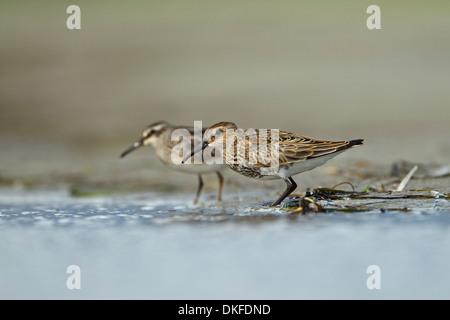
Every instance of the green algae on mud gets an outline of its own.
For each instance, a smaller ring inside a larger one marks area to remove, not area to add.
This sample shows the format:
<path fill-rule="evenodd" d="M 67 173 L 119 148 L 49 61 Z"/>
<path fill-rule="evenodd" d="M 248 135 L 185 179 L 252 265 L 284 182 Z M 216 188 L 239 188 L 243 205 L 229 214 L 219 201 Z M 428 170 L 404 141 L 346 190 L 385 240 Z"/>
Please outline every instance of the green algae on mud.
<path fill-rule="evenodd" d="M 72 184 L 69 188 L 69 194 L 73 197 L 100 197 L 124 194 L 129 194 L 135 192 L 147 191 L 160 192 L 175 192 L 179 191 L 177 187 L 173 185 L 166 184 L 160 183 L 131 183 L 133 182 L 119 184 L 113 181 L 107 181 L 105 182 L 101 182 L 91 183 L 91 182 L 76 184 Z"/>

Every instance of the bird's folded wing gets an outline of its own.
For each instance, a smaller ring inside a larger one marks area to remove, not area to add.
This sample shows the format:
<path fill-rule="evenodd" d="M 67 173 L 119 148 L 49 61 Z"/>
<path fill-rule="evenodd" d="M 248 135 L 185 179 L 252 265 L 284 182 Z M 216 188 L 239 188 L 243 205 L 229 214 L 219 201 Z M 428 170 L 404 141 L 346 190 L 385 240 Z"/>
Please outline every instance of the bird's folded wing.
<path fill-rule="evenodd" d="M 346 141 L 340 141 L 336 142 L 330 141 L 319 140 L 304 136 L 296 135 L 285 132 L 279 132 L 279 143 L 278 154 L 279 166 L 291 162 L 296 162 L 327 155 L 347 148 L 350 142 Z M 271 145 L 267 145 L 267 151 L 259 155 L 259 159 L 258 164 L 260 166 L 267 166 L 267 158 L 264 162 L 264 154 L 268 158 L 276 157 L 275 152 L 271 149 Z"/>

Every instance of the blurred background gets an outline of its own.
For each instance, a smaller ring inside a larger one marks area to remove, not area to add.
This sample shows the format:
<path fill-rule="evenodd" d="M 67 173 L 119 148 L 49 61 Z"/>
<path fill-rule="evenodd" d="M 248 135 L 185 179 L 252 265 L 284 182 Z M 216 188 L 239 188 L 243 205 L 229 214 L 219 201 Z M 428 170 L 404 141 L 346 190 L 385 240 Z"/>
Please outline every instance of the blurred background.
<path fill-rule="evenodd" d="M 284 299 L 309 298 L 445 298 L 449 295 L 450 279 L 448 199 L 440 199 L 428 191 L 450 192 L 450 1 L 409 1 L 366 0 L 342 1 L 260 0 L 197 1 L 1 0 L 0 11 L 0 298 L 28 298 Z M 364 146 L 347 151 L 317 169 L 298 175 L 296 193 L 303 193 L 306 187 L 331 186 L 344 181 L 352 182 L 356 190 L 392 190 L 406 173 L 402 171 L 394 180 L 388 175 L 397 161 L 444 164 L 446 178 L 412 179 L 406 190 L 423 189 L 428 198 L 392 198 L 384 203 L 374 201 L 360 214 L 288 215 L 259 206 L 274 199 L 286 187 L 283 181 L 259 182 L 226 170 L 223 203 L 214 203 L 218 180 L 214 174 L 205 176 L 205 188 L 198 206 L 191 205 L 198 182 L 195 176 L 171 171 L 162 165 L 151 148 L 140 149 L 121 160 L 118 155 L 139 138 L 145 126 L 159 120 L 188 125 L 199 119 L 207 126 L 220 121 L 232 121 L 242 128 L 276 128 L 322 139 L 365 139 Z M 366 289 L 367 266 L 375 264 L 382 267 L 382 291 Z M 66 289 L 67 265 L 80 265 L 83 279 L 81 291 Z M 67 6 L 75 4 L 81 8 L 81 30 L 67 30 Z M 381 8 L 381 30 L 369 30 L 366 25 L 368 6 L 375 4 Z M 143 191 L 139 193 L 110 195 L 109 191 Z M 92 200 L 76 197 L 102 194 Z M 395 211 L 385 213 L 384 204 Z"/>
<path fill-rule="evenodd" d="M 232 121 L 242 128 L 277 128 L 317 138 L 334 140 L 365 138 L 363 147 L 336 158 L 336 163 L 352 158 L 387 164 L 400 159 L 419 162 L 448 162 L 450 152 L 450 1 L 268 1 L 212 1 L 105 1 L 80 0 L 72 1 L 0 1 L 0 179 L 6 183 L 23 179 L 64 181 L 98 174 L 114 178 L 134 170 L 141 172 L 143 164 L 161 169 L 163 165 L 147 159 L 155 158 L 154 152 L 142 150 L 119 161 L 119 154 L 139 137 L 145 126 L 160 119 L 176 124 L 192 125 L 194 120 L 202 120 L 206 126 L 221 121 Z M 81 7 L 81 30 L 68 30 L 66 9 L 71 3 Z M 376 3 L 381 9 L 381 30 L 368 30 L 366 7 Z"/>

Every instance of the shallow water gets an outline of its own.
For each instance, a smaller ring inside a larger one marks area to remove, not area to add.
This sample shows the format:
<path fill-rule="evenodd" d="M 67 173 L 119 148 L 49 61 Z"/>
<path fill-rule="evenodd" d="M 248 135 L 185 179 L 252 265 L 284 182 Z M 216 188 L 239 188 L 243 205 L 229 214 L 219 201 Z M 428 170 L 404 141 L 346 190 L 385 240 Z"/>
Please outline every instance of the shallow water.
<path fill-rule="evenodd" d="M 290 215 L 278 210 L 260 208 L 246 201 L 226 200 L 222 205 L 214 202 L 192 206 L 190 195 L 182 195 L 175 200 L 158 193 L 148 193 L 90 198 L 71 198 L 66 191 L 42 190 L 27 191 L 4 189 L 0 197 L 0 299 L 76 299 L 80 298 L 91 299 L 134 298 L 139 299 L 285 299 L 334 298 L 357 299 L 425 298 L 450 299 L 450 232 L 450 211 L 445 207 L 407 212 L 393 211 L 383 212 L 376 210 L 367 212 Z M 66 272 L 69 265 L 79 265 L 81 289 L 68 289 L 66 282 L 71 274 Z M 372 275 L 366 272 L 370 265 L 378 265 L 380 289 L 367 289 L 367 279 Z"/>

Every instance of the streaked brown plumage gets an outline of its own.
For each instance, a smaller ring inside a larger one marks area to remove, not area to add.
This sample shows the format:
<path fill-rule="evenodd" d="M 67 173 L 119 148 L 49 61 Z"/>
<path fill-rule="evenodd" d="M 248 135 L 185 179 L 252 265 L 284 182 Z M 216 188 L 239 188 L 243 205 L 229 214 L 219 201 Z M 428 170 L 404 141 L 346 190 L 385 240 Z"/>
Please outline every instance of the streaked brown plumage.
<path fill-rule="evenodd" d="M 354 146 L 362 145 L 363 140 L 359 139 L 347 141 L 334 141 L 320 140 L 284 131 L 278 131 L 251 129 L 239 132 L 244 134 L 237 138 L 233 131 L 239 130 L 233 122 L 219 122 L 206 130 L 201 144 L 194 149 L 191 156 L 208 146 L 214 146 L 223 148 L 223 159 L 231 169 L 248 177 L 259 179 L 283 179 L 288 186 L 283 193 L 271 206 L 276 206 L 298 187 L 291 177 L 296 174 L 312 169 L 323 164 L 328 160 L 340 153 Z M 267 144 L 267 149 L 262 151 L 260 147 Z M 258 151 L 254 149 L 251 153 L 256 144 Z M 266 137 L 259 135 L 266 133 Z M 184 159 L 188 160 L 189 156 Z"/>
<path fill-rule="evenodd" d="M 223 178 L 220 172 L 225 166 L 217 164 L 213 165 L 206 165 L 206 163 L 181 165 L 178 163 L 174 163 L 172 159 L 172 151 L 181 141 L 172 141 L 171 137 L 173 132 L 178 129 L 186 129 L 190 135 L 190 151 L 196 145 L 202 141 L 201 138 L 194 135 L 194 128 L 186 126 L 174 126 L 164 121 L 158 121 L 145 128 L 142 134 L 141 138 L 123 152 L 120 157 L 124 157 L 129 153 L 145 145 L 152 145 L 157 153 L 159 159 L 166 165 L 173 169 L 189 173 L 194 173 L 198 175 L 199 183 L 197 190 L 196 196 L 194 200 L 194 204 L 197 203 L 203 187 L 203 182 L 201 174 L 215 172 L 219 179 L 219 187 L 217 195 L 217 200 L 221 201 L 221 197 L 223 185 Z M 201 133 L 205 133 L 206 128 L 203 128 Z"/>

